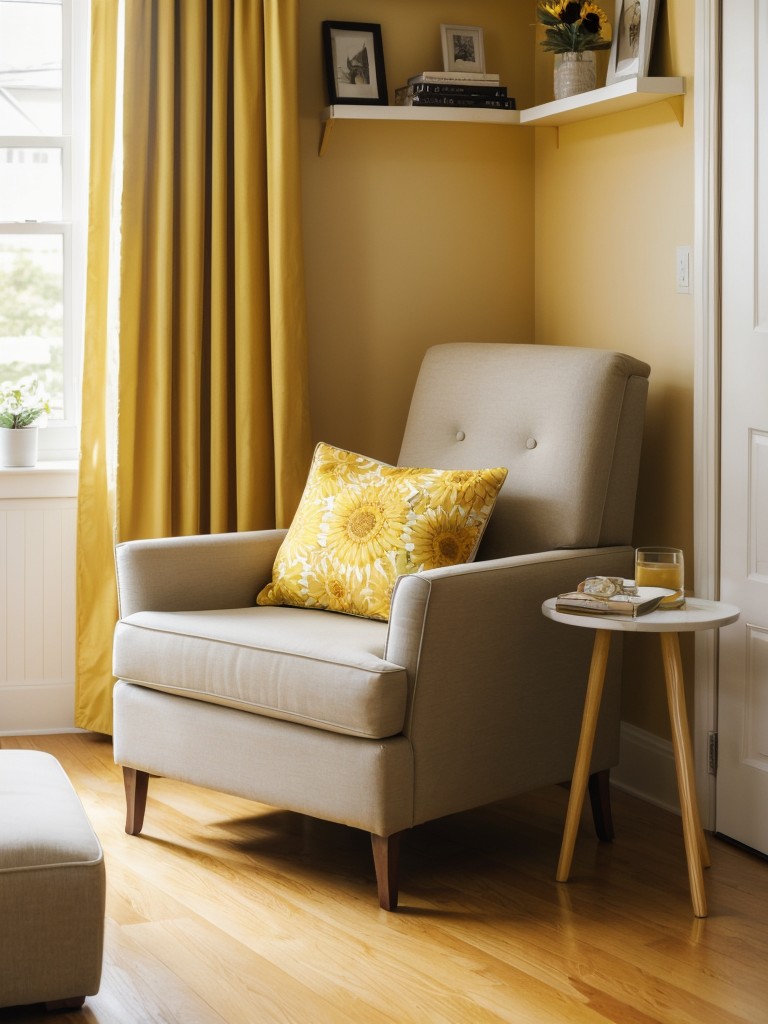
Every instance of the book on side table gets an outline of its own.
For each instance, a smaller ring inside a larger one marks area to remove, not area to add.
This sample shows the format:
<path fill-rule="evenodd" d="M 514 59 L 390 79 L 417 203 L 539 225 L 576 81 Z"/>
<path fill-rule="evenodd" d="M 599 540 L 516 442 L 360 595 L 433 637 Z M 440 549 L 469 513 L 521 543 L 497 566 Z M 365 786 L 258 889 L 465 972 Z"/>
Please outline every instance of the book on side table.
<path fill-rule="evenodd" d="M 609 596 L 600 596 L 579 590 L 558 595 L 556 599 L 556 610 L 571 613 L 620 615 L 636 617 L 654 610 L 665 596 L 669 596 L 673 592 L 662 588 L 638 587 L 635 593 L 619 593 Z"/>

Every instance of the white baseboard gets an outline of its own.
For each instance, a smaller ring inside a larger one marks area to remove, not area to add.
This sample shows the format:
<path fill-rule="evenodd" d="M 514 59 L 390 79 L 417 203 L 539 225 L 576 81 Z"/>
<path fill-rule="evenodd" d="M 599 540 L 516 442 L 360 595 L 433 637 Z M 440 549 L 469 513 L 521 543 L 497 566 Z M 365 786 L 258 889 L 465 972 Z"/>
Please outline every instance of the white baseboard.
<path fill-rule="evenodd" d="M 680 814 L 679 800 L 672 743 L 627 722 L 621 722 L 621 748 L 619 765 L 611 770 L 611 783 L 623 790 L 664 809 Z"/>
<path fill-rule="evenodd" d="M 74 681 L 56 681 L 27 682 L 0 686 L 0 736 L 47 734 L 75 731 L 74 720 Z"/>

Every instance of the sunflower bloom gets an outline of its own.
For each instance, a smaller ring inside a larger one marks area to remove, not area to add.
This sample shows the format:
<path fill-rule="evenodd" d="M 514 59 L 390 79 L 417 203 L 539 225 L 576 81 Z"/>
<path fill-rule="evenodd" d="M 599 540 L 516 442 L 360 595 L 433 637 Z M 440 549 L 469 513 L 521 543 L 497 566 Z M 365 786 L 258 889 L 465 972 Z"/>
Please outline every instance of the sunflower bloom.
<path fill-rule="evenodd" d="M 370 563 L 384 556 L 386 552 L 399 545 L 405 506 L 402 499 L 394 489 L 366 487 L 358 491 L 346 490 L 336 496 L 332 511 L 326 516 L 324 527 L 325 546 L 334 550 L 338 559 L 352 565 Z"/>
<path fill-rule="evenodd" d="M 420 569 L 437 568 L 466 562 L 470 558 L 478 539 L 480 531 L 479 524 L 468 522 L 458 509 L 447 516 L 441 514 L 432 508 L 413 524 L 410 531 L 411 557 L 413 564 Z"/>
<path fill-rule="evenodd" d="M 537 18 L 546 27 L 541 45 L 544 49 L 556 53 L 580 52 L 610 48 L 610 28 L 605 11 L 591 0 L 541 0 L 537 6 Z"/>

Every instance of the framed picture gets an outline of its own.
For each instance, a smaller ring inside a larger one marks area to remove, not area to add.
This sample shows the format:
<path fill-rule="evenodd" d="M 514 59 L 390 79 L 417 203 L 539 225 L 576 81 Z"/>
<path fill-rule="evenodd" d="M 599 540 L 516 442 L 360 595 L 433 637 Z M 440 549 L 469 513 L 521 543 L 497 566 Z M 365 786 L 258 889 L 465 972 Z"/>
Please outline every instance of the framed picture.
<path fill-rule="evenodd" d="M 616 0 L 613 35 L 606 81 L 607 85 L 632 77 L 645 77 L 648 73 L 656 15 L 657 0 Z"/>
<path fill-rule="evenodd" d="M 475 26 L 464 26 L 441 24 L 441 31 L 444 72 L 464 72 L 480 74 L 485 74 L 485 61 L 483 35 L 483 28 Z"/>
<path fill-rule="evenodd" d="M 325 68 L 329 104 L 345 103 L 386 105 L 388 101 L 381 31 L 381 25 L 364 23 L 324 21 L 322 25 Z"/>

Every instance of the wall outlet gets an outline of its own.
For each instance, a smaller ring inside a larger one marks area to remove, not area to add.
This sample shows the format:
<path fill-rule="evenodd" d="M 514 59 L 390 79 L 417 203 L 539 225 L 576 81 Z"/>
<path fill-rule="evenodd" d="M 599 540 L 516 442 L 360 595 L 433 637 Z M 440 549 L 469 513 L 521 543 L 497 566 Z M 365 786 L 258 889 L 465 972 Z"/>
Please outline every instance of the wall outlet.
<path fill-rule="evenodd" d="M 691 293 L 691 249 L 690 244 L 676 247 L 676 289 L 678 293 L 685 294 Z"/>

